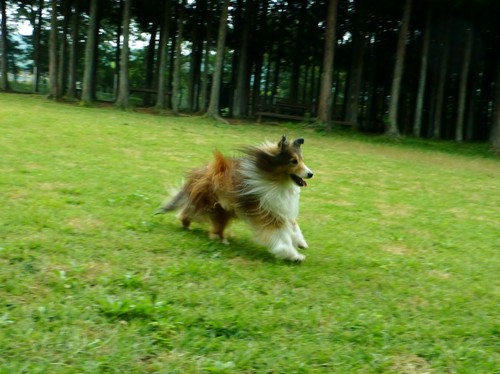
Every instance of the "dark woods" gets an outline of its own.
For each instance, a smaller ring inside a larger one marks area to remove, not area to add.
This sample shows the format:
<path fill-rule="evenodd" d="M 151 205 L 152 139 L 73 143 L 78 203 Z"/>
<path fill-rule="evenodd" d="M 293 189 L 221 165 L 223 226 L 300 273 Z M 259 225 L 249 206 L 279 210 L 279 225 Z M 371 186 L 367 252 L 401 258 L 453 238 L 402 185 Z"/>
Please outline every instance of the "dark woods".
<path fill-rule="evenodd" d="M 228 0 L 224 1 L 202 0 L 0 0 L 2 20 L 0 45 L 1 61 L 0 89 L 46 93 L 53 99 L 76 99 L 87 105 L 97 100 L 114 101 L 121 109 L 131 105 L 167 110 L 206 113 L 236 118 L 256 118 L 259 113 L 275 113 L 279 108 L 290 111 L 294 118 L 313 119 L 329 128 L 337 126 L 350 126 L 364 131 L 462 141 L 489 141 L 500 148 L 500 2 L 496 0 L 295 0 Z M 31 35 L 20 35 L 19 28 L 22 23 L 30 25 Z"/>

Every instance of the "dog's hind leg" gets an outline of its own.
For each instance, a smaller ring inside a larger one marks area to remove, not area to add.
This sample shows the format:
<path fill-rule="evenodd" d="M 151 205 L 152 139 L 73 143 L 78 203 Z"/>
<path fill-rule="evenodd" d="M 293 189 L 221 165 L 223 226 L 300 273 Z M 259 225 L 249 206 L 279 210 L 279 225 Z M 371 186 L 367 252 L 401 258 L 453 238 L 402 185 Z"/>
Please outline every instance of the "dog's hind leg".
<path fill-rule="evenodd" d="M 186 206 L 179 212 L 178 217 L 184 229 L 189 229 L 191 222 L 192 222 L 193 210 L 190 206 Z"/>
<path fill-rule="evenodd" d="M 209 239 L 216 239 L 220 240 L 224 244 L 229 244 L 228 240 L 224 233 L 225 230 L 229 222 L 232 217 L 232 215 L 221 207 L 218 203 L 213 209 L 210 215 L 211 229 L 210 228 Z"/>

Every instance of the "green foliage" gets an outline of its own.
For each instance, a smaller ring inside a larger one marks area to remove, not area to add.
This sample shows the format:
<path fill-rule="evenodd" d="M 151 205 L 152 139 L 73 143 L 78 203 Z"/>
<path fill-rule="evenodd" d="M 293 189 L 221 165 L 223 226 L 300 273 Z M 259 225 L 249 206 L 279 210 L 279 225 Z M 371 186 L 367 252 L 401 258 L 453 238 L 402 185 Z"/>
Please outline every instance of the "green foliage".
<path fill-rule="evenodd" d="M 484 151 L 464 150 L 446 143 L 432 143 L 429 147 L 374 138 L 319 133 L 298 125 L 267 126 L 251 124 L 223 126 L 198 117 L 166 117 L 48 102 L 40 97 L 0 94 L 0 204 L 0 372 L 63 373 L 136 372 L 187 373 L 275 372 L 280 373 L 422 373 L 426 372 L 493 373 L 499 368 L 498 325 L 500 176 L 499 160 L 484 158 Z M 306 261 L 300 266 L 279 261 L 251 241 L 251 233 L 243 223 L 234 223 L 229 246 L 207 240 L 205 225 L 195 225 L 189 232 L 181 229 L 175 215 L 151 216 L 168 192 L 181 182 L 184 171 L 209 159 L 215 147 L 230 155 L 237 146 L 279 139 L 282 134 L 305 137 L 304 156 L 316 175 L 302 192 L 300 223 L 309 245 Z"/>

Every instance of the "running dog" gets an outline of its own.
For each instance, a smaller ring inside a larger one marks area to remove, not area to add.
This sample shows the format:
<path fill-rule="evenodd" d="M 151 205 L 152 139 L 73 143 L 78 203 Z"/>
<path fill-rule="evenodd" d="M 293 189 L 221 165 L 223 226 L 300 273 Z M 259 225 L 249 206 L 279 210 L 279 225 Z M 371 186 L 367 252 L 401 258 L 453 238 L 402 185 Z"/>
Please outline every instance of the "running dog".
<path fill-rule="evenodd" d="M 307 186 L 306 179 L 313 178 L 313 173 L 306 165 L 302 156 L 301 146 L 304 142 L 304 138 L 299 138 L 290 143 L 284 134 L 278 144 L 267 142 L 259 146 L 251 146 L 240 149 L 244 155 L 240 158 L 227 158 L 217 151 L 214 154 L 214 158 L 208 165 L 191 171 L 187 176 L 187 181 L 177 194 L 157 210 L 157 214 L 173 211 L 179 211 L 178 215 L 184 228 L 189 228 L 192 221 L 209 221 L 211 225 L 209 237 L 227 243 L 225 229 L 232 219 L 238 217 L 248 222 L 254 232 L 254 238 L 256 242 L 267 247 L 276 258 L 300 262 L 306 257 L 297 251 L 308 247 L 297 222 L 299 210 L 299 197 L 301 188 Z"/>

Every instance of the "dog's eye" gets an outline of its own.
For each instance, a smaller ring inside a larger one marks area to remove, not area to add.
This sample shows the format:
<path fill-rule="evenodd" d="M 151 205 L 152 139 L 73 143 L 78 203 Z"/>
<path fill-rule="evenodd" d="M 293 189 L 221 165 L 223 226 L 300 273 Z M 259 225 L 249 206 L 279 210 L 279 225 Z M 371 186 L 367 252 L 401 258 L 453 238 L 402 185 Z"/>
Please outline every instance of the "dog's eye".
<path fill-rule="evenodd" d="M 296 159 L 291 159 L 291 163 L 295 165 L 299 164 L 298 163 L 298 160 Z"/>

